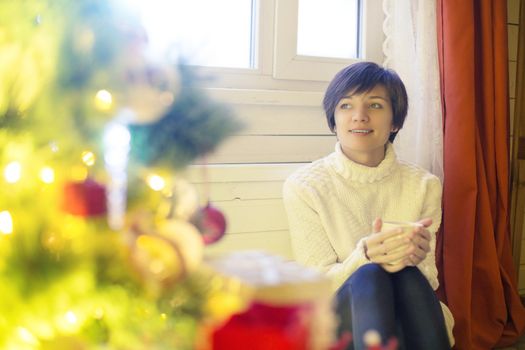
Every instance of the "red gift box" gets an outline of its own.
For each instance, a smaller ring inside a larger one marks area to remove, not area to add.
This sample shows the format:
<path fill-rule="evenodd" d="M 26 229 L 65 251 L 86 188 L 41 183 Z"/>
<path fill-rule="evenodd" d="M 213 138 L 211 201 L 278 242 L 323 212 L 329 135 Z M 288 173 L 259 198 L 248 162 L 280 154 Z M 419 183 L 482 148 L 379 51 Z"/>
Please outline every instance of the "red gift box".
<path fill-rule="evenodd" d="M 300 316 L 307 310 L 307 306 L 275 306 L 258 303 L 254 303 L 248 310 L 243 313 L 234 315 L 224 324 L 212 332 L 211 338 L 212 349 L 217 350 L 243 350 L 247 349 L 258 350 L 264 350 L 268 349 L 277 350 L 308 350 L 309 328 L 305 318 Z"/>
<path fill-rule="evenodd" d="M 228 255 L 209 259 L 205 262 L 213 276 L 226 294 L 236 296 L 241 302 L 241 307 L 217 319 L 212 317 L 202 323 L 197 342 L 197 350 L 267 350 L 328 350 L 335 340 L 336 321 L 332 309 L 332 294 L 331 281 L 319 272 L 280 257 L 257 251 L 239 251 Z"/>

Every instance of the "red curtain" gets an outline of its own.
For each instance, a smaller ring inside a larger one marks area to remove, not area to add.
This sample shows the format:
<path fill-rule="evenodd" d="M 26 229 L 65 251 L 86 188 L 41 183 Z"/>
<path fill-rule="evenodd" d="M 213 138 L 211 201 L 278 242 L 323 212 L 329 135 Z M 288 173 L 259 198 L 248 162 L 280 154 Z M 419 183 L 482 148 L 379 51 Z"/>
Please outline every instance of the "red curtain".
<path fill-rule="evenodd" d="M 454 332 L 456 340 L 456 349 L 489 349 L 514 343 L 525 330 L 525 312 L 517 291 L 516 273 L 511 256 L 509 228 L 509 132 L 506 1 L 498 0 L 438 0 L 438 37 L 444 121 L 444 204 L 442 232 L 438 242 L 438 260 L 442 280 L 441 293 L 454 315 L 456 322 Z"/>

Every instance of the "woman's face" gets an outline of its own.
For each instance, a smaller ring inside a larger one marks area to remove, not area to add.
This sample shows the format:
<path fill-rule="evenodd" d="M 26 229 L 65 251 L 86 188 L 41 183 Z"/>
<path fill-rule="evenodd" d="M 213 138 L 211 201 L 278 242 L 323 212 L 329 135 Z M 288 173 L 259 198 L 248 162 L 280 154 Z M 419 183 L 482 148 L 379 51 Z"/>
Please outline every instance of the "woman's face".
<path fill-rule="evenodd" d="M 385 145 L 389 138 L 391 132 L 396 130 L 393 126 L 393 113 L 390 98 L 384 86 L 377 84 L 374 88 L 367 92 L 360 94 L 355 94 L 348 92 L 338 103 L 334 112 L 335 117 L 336 133 L 343 152 L 348 158 L 360 164 L 368 166 L 376 166 L 384 159 L 385 153 Z"/>

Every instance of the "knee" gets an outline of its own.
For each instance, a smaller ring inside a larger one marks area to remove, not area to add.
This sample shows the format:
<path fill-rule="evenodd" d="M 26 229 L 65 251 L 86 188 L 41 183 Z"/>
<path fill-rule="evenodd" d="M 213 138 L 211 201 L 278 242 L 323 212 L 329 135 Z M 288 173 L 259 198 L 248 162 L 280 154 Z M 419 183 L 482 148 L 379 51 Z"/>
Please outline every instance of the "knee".
<path fill-rule="evenodd" d="M 410 266 L 412 267 L 406 267 L 395 274 L 395 278 L 401 282 L 409 283 L 413 285 L 414 284 L 423 283 L 425 284 L 429 282 L 427 280 L 420 270 L 416 267 Z"/>
<path fill-rule="evenodd" d="M 373 263 L 369 264 L 366 264 L 357 269 L 350 277 L 348 281 L 352 283 L 360 283 L 372 281 L 379 281 L 384 279 L 389 278 L 389 273 L 384 270 L 380 265 Z"/>
<path fill-rule="evenodd" d="M 434 294 L 433 290 L 430 284 L 427 279 L 417 267 L 407 267 L 402 270 L 396 273 L 392 276 L 394 284 L 399 292 L 408 296 L 409 297 L 414 297 L 421 293 L 425 293 Z"/>
<path fill-rule="evenodd" d="M 388 288 L 391 283 L 389 273 L 384 270 L 380 265 L 374 263 L 368 264 L 362 266 L 358 269 L 348 278 L 343 287 L 349 291 L 354 291 L 354 293 L 359 290 L 365 290 L 369 291 L 374 290 L 380 290 L 383 288 Z"/>
<path fill-rule="evenodd" d="M 412 276 L 412 278 L 419 278 L 416 276 L 423 276 L 421 272 L 417 267 L 413 266 L 408 266 L 398 272 L 399 275 L 408 276 Z"/>

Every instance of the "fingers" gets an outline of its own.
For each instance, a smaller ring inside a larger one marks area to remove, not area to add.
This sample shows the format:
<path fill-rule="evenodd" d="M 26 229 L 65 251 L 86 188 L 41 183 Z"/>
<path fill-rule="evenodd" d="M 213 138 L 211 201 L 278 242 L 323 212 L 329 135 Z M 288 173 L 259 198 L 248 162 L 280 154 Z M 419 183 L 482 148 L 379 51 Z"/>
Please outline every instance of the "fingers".
<path fill-rule="evenodd" d="M 377 232 L 371 235 L 368 240 L 369 244 L 379 244 L 383 243 L 383 242 L 396 237 L 403 232 L 401 228 L 393 228 L 382 232 Z"/>
<path fill-rule="evenodd" d="M 389 234 L 381 233 L 376 234 L 367 239 L 367 243 L 368 253 L 369 256 L 384 255 L 390 251 L 408 243 L 406 239 L 389 239 L 394 237 L 400 233 L 395 231 L 392 236 L 389 232 Z"/>
<path fill-rule="evenodd" d="M 420 249 L 426 253 L 430 252 L 430 241 L 426 236 L 422 236 L 417 234 L 415 235 L 410 237 L 409 239 L 410 245 L 411 245 L 416 249 Z"/>
<path fill-rule="evenodd" d="M 424 260 L 425 259 L 415 255 L 410 255 L 409 257 L 405 259 L 405 262 L 407 266 L 416 266 Z"/>
<path fill-rule="evenodd" d="M 406 250 L 407 249 L 399 249 L 385 254 L 379 255 L 375 257 L 374 262 L 378 263 L 379 264 L 391 264 L 389 265 L 397 264 L 405 259 L 407 255 Z"/>
<path fill-rule="evenodd" d="M 421 248 L 423 251 L 428 252 L 430 251 L 430 245 L 431 239 L 432 237 L 430 233 L 427 229 L 422 227 L 418 227 L 409 235 L 408 235 L 410 242 L 414 244 L 417 247 Z"/>
<path fill-rule="evenodd" d="M 367 255 L 371 261 L 378 263 L 389 263 L 401 259 L 405 257 L 407 253 L 406 246 L 409 241 L 406 239 L 395 239 L 388 241 L 374 241 L 373 243 L 370 238 L 370 242 L 367 242 Z"/>
<path fill-rule="evenodd" d="M 373 233 L 377 233 L 381 231 L 382 226 L 382 222 L 381 218 L 375 218 L 373 222 Z"/>
<path fill-rule="evenodd" d="M 415 231 L 425 239 L 429 241 L 430 241 L 432 236 L 431 236 L 430 232 L 425 228 L 427 227 L 417 227 Z"/>
<path fill-rule="evenodd" d="M 397 239 L 375 246 L 370 254 L 373 255 L 372 261 L 381 264 L 397 264 L 397 262 L 402 261 L 405 266 L 415 266 L 425 259 L 427 255 L 431 250 L 430 247 L 430 243 L 426 238 L 419 235 L 417 235 L 409 240 L 409 238 Z"/>
<path fill-rule="evenodd" d="M 399 270 L 405 266 L 415 266 L 422 262 L 431 250 L 430 242 L 432 237 L 430 233 L 427 229 L 432 223 L 432 218 L 425 218 L 419 221 L 422 226 L 415 227 L 413 231 L 407 234 L 399 235 L 404 231 L 400 228 L 394 228 L 381 232 L 382 222 L 381 218 L 376 218 L 372 223 L 373 234 L 368 237 L 365 242 L 367 258 L 371 261 L 383 265 L 388 265 L 387 271 Z"/>
<path fill-rule="evenodd" d="M 429 252 L 419 247 L 415 247 L 413 246 L 409 248 L 410 249 L 406 252 L 407 254 L 407 256 L 411 258 L 424 260 L 426 257 L 428 253 Z"/>
<path fill-rule="evenodd" d="M 417 265 L 426 258 L 427 254 L 431 251 L 430 246 L 430 241 L 424 236 L 418 234 L 411 239 L 408 250 L 406 251 L 407 259 L 406 264 L 411 266 L 415 266 Z"/>
<path fill-rule="evenodd" d="M 420 220 L 417 222 L 421 224 L 425 227 L 429 227 L 432 223 L 433 222 L 431 218 L 424 218 Z"/>

